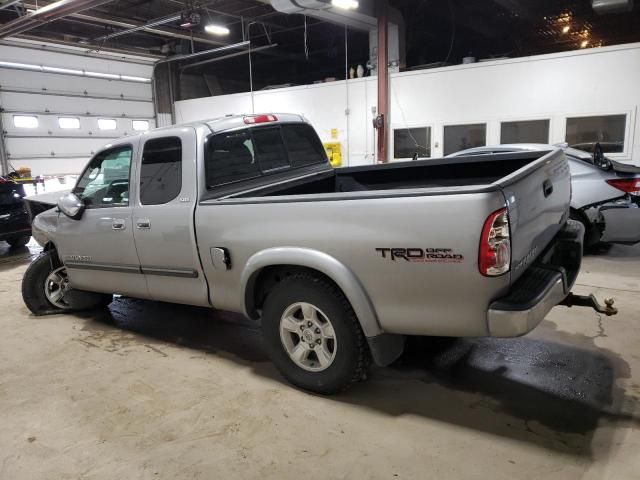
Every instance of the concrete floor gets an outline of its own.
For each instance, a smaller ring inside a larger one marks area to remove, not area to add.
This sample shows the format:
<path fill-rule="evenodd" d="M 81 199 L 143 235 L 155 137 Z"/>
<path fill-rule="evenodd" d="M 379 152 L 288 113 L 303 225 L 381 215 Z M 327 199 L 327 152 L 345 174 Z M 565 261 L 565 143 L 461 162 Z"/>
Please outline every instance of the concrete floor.
<path fill-rule="evenodd" d="M 602 317 L 589 310 L 557 307 L 533 333 L 517 340 L 467 339 L 455 341 L 415 340 L 397 367 L 373 370 L 370 380 L 337 397 L 323 398 L 298 391 L 284 383 L 266 358 L 256 326 L 234 315 L 195 308 L 118 298 L 106 312 L 38 317 L 30 316 L 20 297 L 20 280 L 37 246 L 11 253 L 1 244 L 0 257 L 0 479 L 134 479 L 337 478 L 622 479 L 640 479 L 640 247 L 617 246 L 586 259 L 577 292 L 595 292 L 599 298 L 614 296 L 621 313 L 616 317 Z"/>

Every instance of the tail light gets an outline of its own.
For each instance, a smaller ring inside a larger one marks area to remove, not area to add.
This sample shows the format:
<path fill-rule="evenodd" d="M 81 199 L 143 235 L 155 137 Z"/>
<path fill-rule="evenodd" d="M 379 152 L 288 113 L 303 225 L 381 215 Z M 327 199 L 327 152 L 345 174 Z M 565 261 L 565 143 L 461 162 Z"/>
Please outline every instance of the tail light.
<path fill-rule="evenodd" d="M 633 195 L 640 196 L 640 178 L 622 178 L 618 179 L 605 180 L 608 184 L 628 194 Z"/>
<path fill-rule="evenodd" d="M 256 124 L 273 122 L 277 121 L 277 116 L 270 114 L 264 114 L 262 115 L 245 116 L 243 119 L 245 124 Z"/>
<path fill-rule="evenodd" d="M 483 227 L 480 241 L 479 256 L 479 269 L 481 274 L 485 276 L 496 276 L 504 274 L 510 270 L 511 256 L 510 231 L 508 212 L 506 207 L 492 213 L 486 220 Z"/>

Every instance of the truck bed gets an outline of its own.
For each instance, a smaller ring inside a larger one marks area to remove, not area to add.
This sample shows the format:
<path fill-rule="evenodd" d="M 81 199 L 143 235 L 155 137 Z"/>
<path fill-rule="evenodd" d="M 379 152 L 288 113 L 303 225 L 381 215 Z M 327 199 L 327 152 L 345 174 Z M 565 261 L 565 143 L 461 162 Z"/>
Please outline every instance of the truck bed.
<path fill-rule="evenodd" d="M 259 181 L 252 185 L 253 188 L 245 189 L 229 196 L 236 198 L 301 195 L 313 195 L 346 192 L 438 188 L 489 185 L 496 182 L 544 156 L 550 152 L 519 152 L 515 153 L 436 159 L 368 166 L 350 167 L 333 170 L 322 170 L 313 175 L 296 176 L 294 171 L 290 171 L 286 177 L 278 178 L 274 175 L 265 186 Z"/>

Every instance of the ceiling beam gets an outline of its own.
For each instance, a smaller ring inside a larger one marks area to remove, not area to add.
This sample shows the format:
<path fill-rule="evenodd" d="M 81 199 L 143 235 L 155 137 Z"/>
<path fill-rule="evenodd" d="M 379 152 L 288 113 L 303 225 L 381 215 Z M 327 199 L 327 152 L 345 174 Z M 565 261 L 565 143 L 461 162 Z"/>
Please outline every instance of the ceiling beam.
<path fill-rule="evenodd" d="M 0 0 L 0 10 L 10 7 L 15 4 L 20 3 L 21 0 Z"/>
<path fill-rule="evenodd" d="M 190 41 L 193 37 L 194 42 L 198 42 L 203 44 L 221 46 L 227 45 L 226 42 L 217 41 L 199 34 L 192 35 L 188 33 L 166 28 L 151 27 L 145 26 L 145 23 L 128 19 L 126 20 L 121 19 L 100 14 L 88 13 L 75 13 L 65 17 L 65 20 L 71 20 L 76 19 L 127 29 L 139 29 L 144 32 L 156 35 Z M 24 3 L 25 8 L 35 8 L 35 4 Z"/>
<path fill-rule="evenodd" d="M 22 33 L 60 18 L 110 2 L 112 0 L 59 0 L 41 7 L 34 12 L 17 18 L 5 24 L 0 26 L 0 38 L 4 38 L 8 36 L 15 35 Z"/>

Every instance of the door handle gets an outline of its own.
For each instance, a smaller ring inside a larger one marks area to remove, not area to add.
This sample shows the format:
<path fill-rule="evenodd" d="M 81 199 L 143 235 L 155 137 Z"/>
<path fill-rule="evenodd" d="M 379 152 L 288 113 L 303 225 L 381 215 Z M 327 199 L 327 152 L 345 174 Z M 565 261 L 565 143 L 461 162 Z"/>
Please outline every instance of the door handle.
<path fill-rule="evenodd" d="M 150 229 L 151 225 L 150 224 L 150 220 L 148 219 L 138 219 L 136 223 L 137 228 L 140 229 Z"/>
<path fill-rule="evenodd" d="M 553 185 L 551 181 L 549 180 L 545 180 L 545 182 L 543 184 L 543 193 L 545 198 L 549 196 L 553 191 Z"/>
<path fill-rule="evenodd" d="M 112 229 L 117 230 L 125 230 L 126 226 L 125 221 L 124 219 L 113 219 L 112 225 Z"/>

